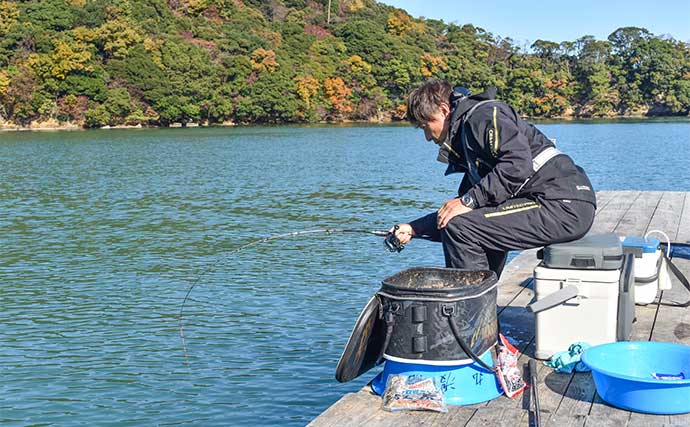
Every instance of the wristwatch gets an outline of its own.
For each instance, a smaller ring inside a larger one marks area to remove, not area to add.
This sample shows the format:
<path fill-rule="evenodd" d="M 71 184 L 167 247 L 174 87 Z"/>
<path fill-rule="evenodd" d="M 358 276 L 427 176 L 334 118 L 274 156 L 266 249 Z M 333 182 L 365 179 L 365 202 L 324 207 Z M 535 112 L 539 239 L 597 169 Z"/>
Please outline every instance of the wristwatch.
<path fill-rule="evenodd" d="M 472 196 L 468 193 L 465 193 L 460 199 L 461 203 L 465 206 L 473 210 L 476 206 L 476 202 Z"/>

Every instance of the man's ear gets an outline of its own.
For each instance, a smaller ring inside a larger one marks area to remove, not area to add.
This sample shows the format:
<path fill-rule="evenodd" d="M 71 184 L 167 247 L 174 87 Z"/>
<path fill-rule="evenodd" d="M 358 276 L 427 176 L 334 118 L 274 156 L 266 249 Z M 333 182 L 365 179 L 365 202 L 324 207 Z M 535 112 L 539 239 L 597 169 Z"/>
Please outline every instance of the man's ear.
<path fill-rule="evenodd" d="M 451 113 L 451 109 L 449 104 L 444 102 L 442 102 L 439 107 L 439 110 L 444 116 L 446 119 Z"/>

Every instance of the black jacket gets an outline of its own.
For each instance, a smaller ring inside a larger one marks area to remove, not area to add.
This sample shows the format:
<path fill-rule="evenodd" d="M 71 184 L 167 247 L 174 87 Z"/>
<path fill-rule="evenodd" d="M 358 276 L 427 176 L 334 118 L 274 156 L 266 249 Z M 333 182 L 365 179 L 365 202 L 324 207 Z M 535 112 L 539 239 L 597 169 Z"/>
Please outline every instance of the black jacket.
<path fill-rule="evenodd" d="M 561 154 L 548 161 L 537 173 L 533 172 L 532 158 L 548 147 L 554 147 L 554 143 L 533 125 L 521 119 L 512 107 L 500 101 L 490 102 L 479 106 L 463 124 L 463 118 L 470 109 L 480 101 L 495 99 L 495 89 L 491 88 L 485 92 L 462 100 L 452 110 L 458 109 L 457 120 L 450 125 L 449 140 L 439 151 L 439 160 L 449 164 L 446 173 L 464 172 L 465 176 L 458 191 L 459 195 L 469 193 L 477 203 L 477 207 L 497 205 L 511 198 L 523 197 L 532 198 L 581 200 L 596 205 L 596 198 L 591 184 L 583 169 L 576 165 L 568 155 Z M 479 176 L 479 181 L 473 185 L 468 172 L 468 160 L 474 165 Z M 462 131 L 466 133 L 467 147 L 463 148 Z M 469 158 L 465 158 L 465 151 Z"/>

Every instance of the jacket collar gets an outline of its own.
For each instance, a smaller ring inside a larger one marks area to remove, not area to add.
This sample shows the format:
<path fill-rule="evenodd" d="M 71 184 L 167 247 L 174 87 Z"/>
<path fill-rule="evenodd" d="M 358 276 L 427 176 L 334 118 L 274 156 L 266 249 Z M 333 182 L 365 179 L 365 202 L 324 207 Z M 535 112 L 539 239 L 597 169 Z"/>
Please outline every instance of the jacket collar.
<path fill-rule="evenodd" d="M 462 172 L 465 168 L 461 166 L 464 163 L 458 154 L 462 152 L 462 148 L 457 146 L 459 138 L 455 138 L 458 134 L 459 128 L 463 121 L 463 117 L 477 102 L 496 99 L 496 87 L 490 87 L 486 90 L 478 94 L 462 99 L 452 106 L 452 115 L 455 119 L 451 121 L 448 134 L 446 139 L 439 149 L 437 160 L 441 162 L 449 165 L 445 175 L 457 172 Z M 452 149 L 447 148 L 452 146 Z"/>

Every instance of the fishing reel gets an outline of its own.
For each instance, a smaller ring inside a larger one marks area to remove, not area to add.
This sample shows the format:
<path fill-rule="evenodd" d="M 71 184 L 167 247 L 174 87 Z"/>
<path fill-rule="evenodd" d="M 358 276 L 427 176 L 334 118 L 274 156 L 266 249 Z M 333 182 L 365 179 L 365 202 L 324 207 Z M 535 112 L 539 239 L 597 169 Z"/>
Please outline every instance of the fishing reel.
<path fill-rule="evenodd" d="M 394 231 L 387 234 L 384 240 L 384 246 L 391 252 L 401 252 L 405 246 L 401 242 L 399 238 L 395 235 L 395 231 L 399 230 L 399 225 L 394 225 Z"/>

